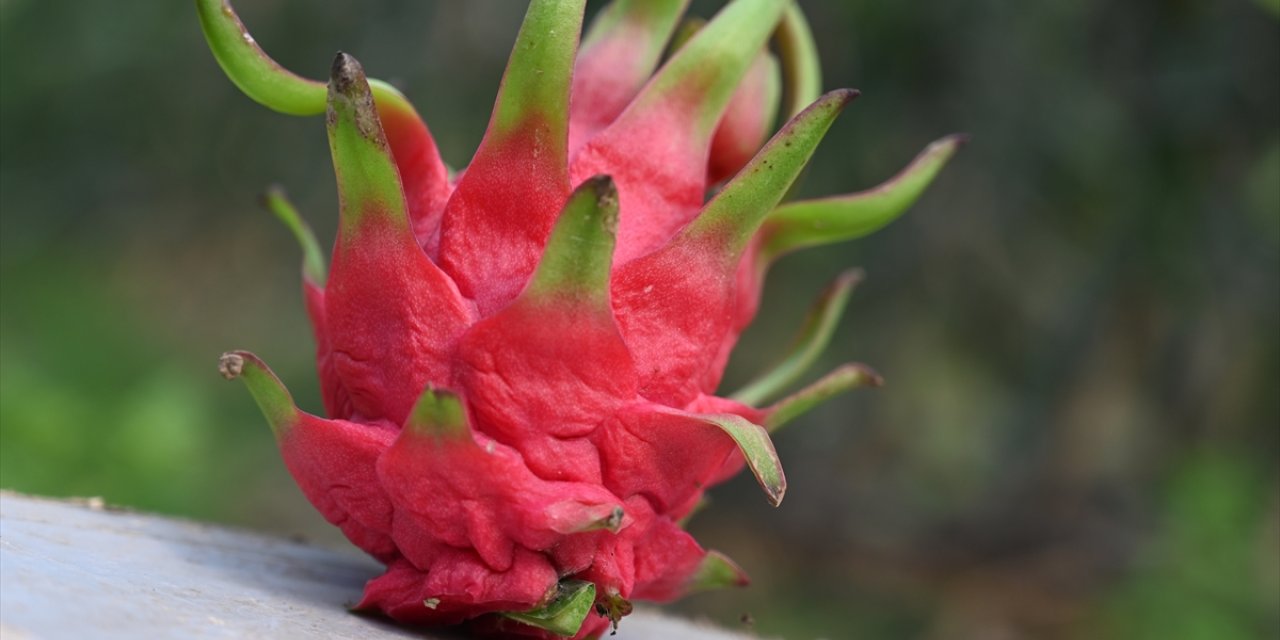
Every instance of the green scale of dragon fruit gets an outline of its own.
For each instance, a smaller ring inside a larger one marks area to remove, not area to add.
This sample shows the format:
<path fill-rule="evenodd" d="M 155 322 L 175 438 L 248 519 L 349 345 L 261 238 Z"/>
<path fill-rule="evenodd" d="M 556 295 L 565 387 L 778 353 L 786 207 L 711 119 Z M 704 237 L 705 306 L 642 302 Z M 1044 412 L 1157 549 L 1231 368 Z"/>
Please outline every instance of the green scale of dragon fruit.
<path fill-rule="evenodd" d="M 731 350 L 756 311 L 769 264 L 793 250 L 864 236 L 891 221 L 918 197 L 963 140 L 955 135 L 935 142 L 898 175 L 873 190 L 782 204 L 829 125 L 858 94 L 846 88 L 818 96 L 818 65 L 811 36 L 799 7 L 785 0 L 732 0 L 708 23 L 682 19 L 688 0 L 616 0 L 601 9 L 580 42 L 586 0 L 533 0 L 522 23 L 484 139 L 466 169 L 452 177 L 419 113 L 395 87 L 368 78 L 354 57 L 340 52 L 325 84 L 283 70 L 260 49 L 226 1 L 195 1 L 210 48 L 227 74 L 249 97 L 284 114 L 325 116 L 340 200 L 340 223 L 330 261 L 282 193 L 269 193 L 268 203 L 304 246 L 303 298 L 314 329 L 326 419 L 297 409 L 283 383 L 251 352 L 228 352 L 220 362 L 224 376 L 243 380 L 271 424 L 284 461 L 307 498 L 356 545 L 386 565 L 386 573 L 369 581 L 358 607 L 416 624 L 467 624 L 473 630 L 538 637 L 596 637 L 630 611 L 632 600 L 669 601 L 694 591 L 747 583 L 746 574 L 721 553 L 706 550 L 682 528 L 709 488 L 749 467 L 773 505 L 781 502 L 787 485 L 769 433 L 834 394 L 880 381 L 865 365 L 847 364 L 786 397 L 828 341 L 859 274 L 843 273 L 830 285 L 780 364 L 728 398 L 715 395 Z M 780 108 L 791 118 L 773 133 Z"/>

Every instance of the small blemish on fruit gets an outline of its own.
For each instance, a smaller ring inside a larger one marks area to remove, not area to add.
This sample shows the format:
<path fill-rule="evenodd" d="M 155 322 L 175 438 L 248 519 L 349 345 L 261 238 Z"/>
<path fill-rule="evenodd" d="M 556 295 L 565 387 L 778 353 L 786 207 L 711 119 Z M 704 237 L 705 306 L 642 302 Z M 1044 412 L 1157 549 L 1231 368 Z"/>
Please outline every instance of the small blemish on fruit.
<path fill-rule="evenodd" d="M 423 601 L 423 605 L 427 608 L 432 610 L 436 609 L 441 602 L 439 598 L 428 598 Z"/>

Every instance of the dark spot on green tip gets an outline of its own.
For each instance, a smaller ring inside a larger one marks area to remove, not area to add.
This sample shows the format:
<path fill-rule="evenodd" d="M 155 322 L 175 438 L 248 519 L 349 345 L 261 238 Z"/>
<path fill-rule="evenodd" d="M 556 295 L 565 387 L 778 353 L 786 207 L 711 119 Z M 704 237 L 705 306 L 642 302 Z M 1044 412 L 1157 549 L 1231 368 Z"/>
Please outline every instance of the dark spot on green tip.
<path fill-rule="evenodd" d="M 618 593 L 605 594 L 596 602 L 596 609 L 598 614 L 611 620 L 614 635 L 615 634 L 620 620 L 624 617 L 632 613 L 633 609 L 631 602 L 621 597 Z"/>
<path fill-rule="evenodd" d="M 545 296 L 569 295 L 584 301 L 591 300 L 602 305 L 607 305 L 609 276 L 618 223 L 618 194 L 615 183 L 610 176 L 601 174 L 582 181 L 568 198 L 549 237 L 538 267 L 526 291 L 530 299 L 538 298 L 549 301 Z"/>
<path fill-rule="evenodd" d="M 621 506 L 614 508 L 610 515 L 603 524 L 606 529 L 610 531 L 617 532 L 622 523 L 625 516 L 625 512 Z"/>
<path fill-rule="evenodd" d="M 353 56 L 341 51 L 335 57 L 331 69 L 330 94 L 330 107 L 327 111 L 331 113 L 339 111 L 350 111 L 349 115 L 338 114 L 336 121 L 331 115 L 328 120 L 331 126 L 336 125 L 344 118 L 351 118 L 361 136 L 368 139 L 381 147 L 385 147 L 386 143 L 368 80 L 361 65 Z"/>
<path fill-rule="evenodd" d="M 592 189 L 598 203 L 598 207 L 605 210 L 612 209 L 616 204 L 618 198 L 618 194 L 616 184 L 610 175 L 603 174 L 599 174 L 585 180 L 581 187 Z"/>
<path fill-rule="evenodd" d="M 340 50 L 336 55 L 331 67 L 331 78 L 335 91 L 346 95 L 350 95 L 359 90 L 358 86 L 362 81 L 366 82 L 363 69 L 359 62 L 352 56 Z"/>

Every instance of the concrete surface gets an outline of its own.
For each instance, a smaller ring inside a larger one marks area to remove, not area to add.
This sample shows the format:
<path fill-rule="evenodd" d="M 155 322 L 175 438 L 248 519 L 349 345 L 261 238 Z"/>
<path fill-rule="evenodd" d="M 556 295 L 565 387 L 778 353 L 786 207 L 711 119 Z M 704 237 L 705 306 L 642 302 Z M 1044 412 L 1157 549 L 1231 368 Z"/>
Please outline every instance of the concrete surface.
<path fill-rule="evenodd" d="M 380 572 L 378 563 L 360 555 L 242 531 L 104 507 L 100 500 L 59 501 L 0 491 L 0 636 L 5 640 L 35 639 L 242 638 L 460 638 L 451 634 L 398 627 L 382 619 L 351 614 L 344 608 L 358 599 L 365 581 Z M 748 637 L 640 610 L 623 620 L 615 639 L 738 640 Z"/>

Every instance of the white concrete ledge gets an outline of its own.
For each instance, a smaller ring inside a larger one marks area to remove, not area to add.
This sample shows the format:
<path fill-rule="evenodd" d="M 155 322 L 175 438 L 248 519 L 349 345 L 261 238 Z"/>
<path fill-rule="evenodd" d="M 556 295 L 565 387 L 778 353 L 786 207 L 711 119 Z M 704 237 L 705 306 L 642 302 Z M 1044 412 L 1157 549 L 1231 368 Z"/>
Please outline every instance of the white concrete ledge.
<path fill-rule="evenodd" d="M 99 501 L 57 501 L 0 491 L 0 635 L 6 640 L 31 639 L 246 638 L 322 638 L 345 639 L 388 638 L 459 638 L 446 633 L 398 627 L 382 619 L 351 614 L 344 608 L 359 598 L 364 582 L 381 570 L 372 559 L 289 540 L 157 516 L 105 508 Z M 732 640 L 748 637 L 640 610 L 624 620 L 615 639 Z"/>

